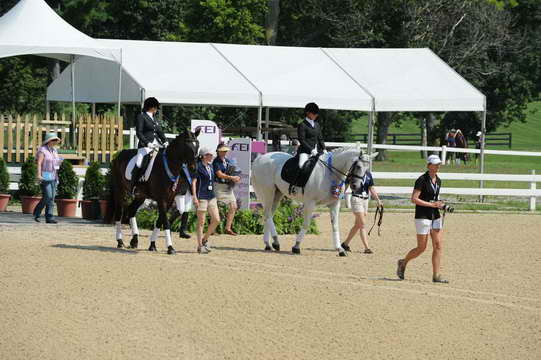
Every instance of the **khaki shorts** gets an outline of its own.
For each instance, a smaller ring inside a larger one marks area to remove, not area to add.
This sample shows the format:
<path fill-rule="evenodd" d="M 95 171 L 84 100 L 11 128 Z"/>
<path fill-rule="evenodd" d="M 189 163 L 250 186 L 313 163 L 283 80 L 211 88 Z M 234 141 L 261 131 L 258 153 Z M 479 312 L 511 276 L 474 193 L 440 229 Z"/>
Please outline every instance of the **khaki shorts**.
<path fill-rule="evenodd" d="M 236 203 L 236 198 L 235 196 L 232 188 L 230 188 L 228 184 L 216 183 L 215 184 L 215 193 L 217 200 L 217 201 L 222 202 L 226 204 L 232 203 Z"/>
<path fill-rule="evenodd" d="M 368 211 L 368 206 L 369 200 L 367 199 L 363 199 L 358 197 L 352 196 L 351 199 L 351 206 L 352 212 L 357 213 L 367 213 Z"/>
<path fill-rule="evenodd" d="M 210 200 L 199 200 L 199 205 L 197 209 L 197 211 L 207 211 L 210 209 L 214 208 L 218 209 L 217 200 L 218 199 L 214 198 Z"/>

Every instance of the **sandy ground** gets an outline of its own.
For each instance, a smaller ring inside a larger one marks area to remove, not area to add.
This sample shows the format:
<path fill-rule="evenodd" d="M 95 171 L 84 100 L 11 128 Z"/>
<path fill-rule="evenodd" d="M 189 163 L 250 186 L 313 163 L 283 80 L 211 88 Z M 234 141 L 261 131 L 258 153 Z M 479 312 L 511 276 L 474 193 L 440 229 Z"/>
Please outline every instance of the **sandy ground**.
<path fill-rule="evenodd" d="M 317 220 L 322 231 L 319 236 L 307 236 L 301 257 L 286 253 L 264 253 L 260 236 L 212 237 L 214 251 L 208 255 L 196 255 L 194 241 L 175 239 L 177 256 L 166 256 L 162 237 L 159 252 L 116 250 L 112 228 L 92 225 L 86 227 L 63 225 L 2 226 L 0 232 L 0 359 L 404 359 L 541 359 L 541 220 L 540 216 L 453 214 L 446 218 L 444 273 L 452 282 L 448 285 L 431 284 L 430 251 L 408 267 L 406 281 L 395 281 L 396 260 L 415 244 L 412 214 L 385 214 L 382 237 L 372 236 L 373 255 L 359 254 L 360 242 L 357 238 L 354 245 L 356 251 L 346 258 L 338 258 L 331 248 L 329 218 L 326 214 Z M 343 238 L 352 218 L 351 214 L 342 215 Z M 281 237 L 283 250 L 290 250 L 294 237 Z M 145 236 L 140 247 L 148 244 Z"/>

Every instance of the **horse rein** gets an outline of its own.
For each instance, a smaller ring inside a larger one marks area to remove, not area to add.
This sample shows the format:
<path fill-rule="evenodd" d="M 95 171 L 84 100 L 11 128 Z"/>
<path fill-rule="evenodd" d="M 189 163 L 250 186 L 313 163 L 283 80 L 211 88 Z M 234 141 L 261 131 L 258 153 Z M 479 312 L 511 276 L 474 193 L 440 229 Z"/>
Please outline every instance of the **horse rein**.
<path fill-rule="evenodd" d="M 377 221 L 378 231 L 378 236 L 382 235 L 381 234 L 381 228 L 383 217 L 384 209 L 383 205 L 378 205 L 376 209 L 374 218 L 374 222 L 372 226 L 368 232 L 368 236 L 370 236 L 371 232 L 376 224 Z M 378 213 L 379 215 L 379 220 L 378 217 Z"/>

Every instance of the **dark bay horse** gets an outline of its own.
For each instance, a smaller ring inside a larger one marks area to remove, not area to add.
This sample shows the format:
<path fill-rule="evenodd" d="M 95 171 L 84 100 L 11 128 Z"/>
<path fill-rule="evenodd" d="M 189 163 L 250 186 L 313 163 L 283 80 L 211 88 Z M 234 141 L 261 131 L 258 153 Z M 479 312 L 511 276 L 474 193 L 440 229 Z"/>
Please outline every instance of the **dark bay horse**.
<path fill-rule="evenodd" d="M 121 227 L 122 219 L 129 219 L 132 236 L 129 248 L 137 249 L 139 233 L 135 216 L 140 206 L 149 198 L 157 202 L 159 216 L 150 239 L 149 251 L 156 251 L 156 242 L 161 226 L 165 231 L 168 254 L 174 254 L 170 232 L 170 223 L 167 213 L 173 202 L 175 194 L 174 185 L 179 186 L 178 181 L 185 181 L 184 177 L 180 175 L 182 164 L 187 164 L 189 169 L 194 170 L 196 165 L 196 157 L 199 147 L 198 137 L 200 132 L 199 130 L 194 133 L 186 131 L 177 136 L 166 149 L 160 149 L 156 157 L 150 177 L 146 182 L 137 184 L 134 193 L 132 203 L 126 204 L 130 190 L 130 182 L 126 179 L 125 174 L 128 163 L 137 153 L 137 149 L 123 150 L 111 164 L 112 177 L 111 196 L 109 216 L 104 220 L 109 223 L 115 222 L 117 247 L 122 249 L 124 245 Z"/>

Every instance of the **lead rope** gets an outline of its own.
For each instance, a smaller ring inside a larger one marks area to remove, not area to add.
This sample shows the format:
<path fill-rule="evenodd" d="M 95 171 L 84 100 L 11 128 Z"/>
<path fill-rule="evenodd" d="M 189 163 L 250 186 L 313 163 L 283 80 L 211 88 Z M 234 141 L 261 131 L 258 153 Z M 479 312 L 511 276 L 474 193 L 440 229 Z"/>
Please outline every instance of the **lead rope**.
<path fill-rule="evenodd" d="M 384 209 L 383 205 L 378 205 L 376 209 L 374 218 L 374 222 L 372 226 L 368 232 L 368 236 L 370 236 L 371 232 L 376 224 L 377 221 L 378 231 L 378 236 L 382 235 L 381 234 L 381 228 L 383 217 Z M 379 215 L 379 220 L 378 217 L 378 213 Z"/>

